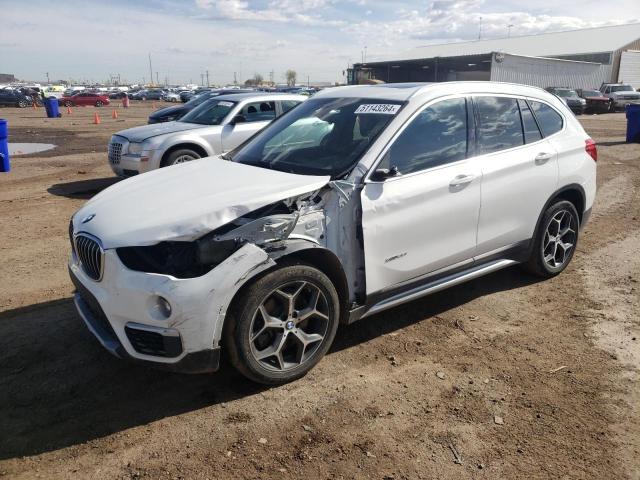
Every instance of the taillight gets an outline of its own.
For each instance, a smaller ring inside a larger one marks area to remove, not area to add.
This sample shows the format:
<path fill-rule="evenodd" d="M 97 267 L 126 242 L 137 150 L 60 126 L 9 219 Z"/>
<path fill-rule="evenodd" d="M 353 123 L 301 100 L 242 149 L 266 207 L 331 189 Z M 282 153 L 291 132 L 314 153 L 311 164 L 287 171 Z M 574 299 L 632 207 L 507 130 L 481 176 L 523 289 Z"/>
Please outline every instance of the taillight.
<path fill-rule="evenodd" d="M 589 138 L 589 139 L 585 140 L 585 149 L 586 153 L 590 155 L 593 160 L 597 162 L 597 156 L 598 158 L 597 151 L 596 142 L 593 140 Z"/>

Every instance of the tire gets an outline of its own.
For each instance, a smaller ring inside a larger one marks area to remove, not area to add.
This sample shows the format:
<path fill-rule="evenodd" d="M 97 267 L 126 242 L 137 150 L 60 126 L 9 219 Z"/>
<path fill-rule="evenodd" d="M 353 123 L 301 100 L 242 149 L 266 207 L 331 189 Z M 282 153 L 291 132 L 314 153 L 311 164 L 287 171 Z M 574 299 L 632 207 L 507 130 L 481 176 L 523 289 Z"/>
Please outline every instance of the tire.
<path fill-rule="evenodd" d="M 26 101 L 22 100 L 20 100 L 17 105 L 20 108 L 26 108 L 28 105 Z"/>
<path fill-rule="evenodd" d="M 69 101 L 65 101 L 64 104 L 64 106 L 69 107 L 73 106 L 73 102 Z"/>
<path fill-rule="evenodd" d="M 611 113 L 615 113 L 616 111 L 615 105 L 614 101 L 610 100 L 609 103 L 609 112 Z"/>
<path fill-rule="evenodd" d="M 339 321 L 340 303 L 335 287 L 326 275 L 314 267 L 304 264 L 289 264 L 281 267 L 266 274 L 242 291 L 228 312 L 223 335 L 223 346 L 228 349 L 230 362 L 242 375 L 255 382 L 268 385 L 284 384 L 300 378 L 309 372 L 327 352 L 334 340 Z"/>
<path fill-rule="evenodd" d="M 194 151 L 190 149 L 178 149 L 171 152 L 161 163 L 161 167 L 165 167 L 201 158 L 201 155 Z"/>
<path fill-rule="evenodd" d="M 564 200 L 559 200 L 548 207 L 543 216 L 535 238 L 530 258 L 524 265 L 525 270 L 535 275 L 545 278 L 550 278 L 559 274 L 568 266 L 576 249 L 579 237 L 579 218 L 577 210 L 571 202 Z"/>
<path fill-rule="evenodd" d="M 95 105 L 96 107 L 100 107 L 103 106 L 103 102 L 98 100 L 99 101 L 96 101 Z"/>

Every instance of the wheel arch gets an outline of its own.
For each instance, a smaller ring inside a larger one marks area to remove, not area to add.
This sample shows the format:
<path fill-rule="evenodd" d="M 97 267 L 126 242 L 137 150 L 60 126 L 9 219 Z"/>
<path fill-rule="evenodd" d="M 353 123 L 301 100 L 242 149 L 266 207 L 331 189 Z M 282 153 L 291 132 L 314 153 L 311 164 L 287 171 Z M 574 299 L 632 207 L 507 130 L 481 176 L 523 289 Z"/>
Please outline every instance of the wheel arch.
<path fill-rule="evenodd" d="M 190 149 L 194 151 L 203 157 L 211 156 L 202 145 L 189 141 L 186 142 L 180 142 L 166 149 L 161 158 L 161 166 L 164 166 L 164 163 L 170 154 L 175 151 L 181 149 Z"/>
<path fill-rule="evenodd" d="M 586 203 L 586 195 L 584 189 L 581 185 L 573 183 L 575 184 L 568 184 L 557 190 L 551 195 L 541 210 L 535 228 L 529 250 L 533 249 L 533 240 L 537 237 L 542 221 L 545 212 L 556 200 L 566 200 L 573 204 L 578 213 L 580 225 L 582 225 L 582 220 L 585 212 L 584 211 Z"/>
<path fill-rule="evenodd" d="M 275 260 L 277 265 L 281 265 L 287 262 L 297 261 L 313 266 L 325 274 L 331 281 L 335 287 L 339 298 L 341 311 L 340 318 L 340 323 L 345 323 L 348 317 L 347 313 L 349 309 L 349 294 L 347 278 L 339 258 L 331 250 L 311 242 L 303 240 L 293 240 L 288 242 L 284 249 L 270 256 Z"/>
<path fill-rule="evenodd" d="M 236 303 L 246 289 L 259 278 L 283 266 L 298 263 L 307 264 L 318 269 L 328 277 L 335 286 L 340 303 L 340 323 L 347 323 L 349 306 L 348 301 L 349 297 L 347 277 L 337 256 L 331 251 L 315 243 L 305 240 L 288 240 L 282 248 L 271 250 L 268 254 L 270 265 L 266 268 L 257 269 L 252 275 L 248 275 L 244 278 L 241 286 L 237 289 L 232 298 L 228 303 L 229 309 Z"/>

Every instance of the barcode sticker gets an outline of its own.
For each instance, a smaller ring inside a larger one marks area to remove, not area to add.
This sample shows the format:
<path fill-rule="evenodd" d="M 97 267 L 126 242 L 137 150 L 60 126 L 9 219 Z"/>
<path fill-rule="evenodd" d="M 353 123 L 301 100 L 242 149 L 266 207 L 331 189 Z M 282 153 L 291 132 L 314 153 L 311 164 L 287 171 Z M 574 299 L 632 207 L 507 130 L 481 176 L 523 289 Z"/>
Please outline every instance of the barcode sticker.
<path fill-rule="evenodd" d="M 380 114 L 395 115 L 400 108 L 400 105 L 394 104 L 362 104 L 355 112 L 355 114 Z"/>

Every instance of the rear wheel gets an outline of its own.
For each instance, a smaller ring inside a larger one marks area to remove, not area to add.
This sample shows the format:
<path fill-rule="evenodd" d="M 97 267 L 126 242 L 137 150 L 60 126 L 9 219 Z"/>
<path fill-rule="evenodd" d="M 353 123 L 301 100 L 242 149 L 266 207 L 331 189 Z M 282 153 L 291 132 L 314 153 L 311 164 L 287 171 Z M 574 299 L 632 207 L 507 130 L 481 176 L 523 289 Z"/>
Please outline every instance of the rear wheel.
<path fill-rule="evenodd" d="M 97 101 L 96 101 L 95 105 L 96 107 L 100 107 L 103 106 L 103 102 L 99 100 Z"/>
<path fill-rule="evenodd" d="M 25 108 L 29 105 L 28 104 L 25 100 L 20 100 L 18 103 L 18 107 L 21 108 Z"/>
<path fill-rule="evenodd" d="M 569 264 L 575 251 L 579 234 L 579 218 L 576 208 L 570 201 L 560 200 L 549 207 L 544 213 L 540 227 L 535 239 L 531 256 L 525 265 L 525 269 L 534 274 L 543 277 L 552 277 L 562 272 Z"/>
<path fill-rule="evenodd" d="M 197 159 L 202 157 L 198 153 L 190 149 L 177 149 L 168 154 L 166 158 L 162 162 L 161 167 L 171 166 L 172 165 L 183 163 Z"/>
<path fill-rule="evenodd" d="M 64 106 L 69 107 L 70 107 L 74 104 L 70 101 L 65 101 L 64 104 Z"/>
<path fill-rule="evenodd" d="M 287 265 L 262 277 L 244 291 L 230 310 L 225 324 L 224 346 L 228 349 L 231 362 L 238 371 L 255 382 L 272 385 L 286 383 L 302 377 L 318 363 L 331 346 L 337 329 L 340 309 L 338 295 L 329 278 L 317 269 L 308 265 Z"/>

